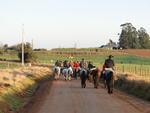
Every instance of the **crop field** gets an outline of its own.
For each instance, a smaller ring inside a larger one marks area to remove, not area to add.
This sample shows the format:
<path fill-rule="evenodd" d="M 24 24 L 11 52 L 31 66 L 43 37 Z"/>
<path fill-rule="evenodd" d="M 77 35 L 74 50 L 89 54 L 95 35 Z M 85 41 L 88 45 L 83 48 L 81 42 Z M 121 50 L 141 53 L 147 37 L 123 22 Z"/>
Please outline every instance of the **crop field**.
<path fill-rule="evenodd" d="M 86 61 L 90 61 L 94 63 L 93 64 L 97 66 L 100 65 L 101 68 L 104 63 L 105 59 L 111 54 L 114 56 L 114 60 L 116 65 L 116 70 L 119 72 L 126 73 L 130 73 L 141 76 L 146 76 L 150 77 L 150 59 L 149 54 L 150 56 L 150 50 L 108 50 L 92 48 L 84 49 L 75 49 L 71 48 L 69 49 L 54 49 L 50 51 L 37 51 L 35 52 L 38 58 L 37 59 L 37 63 L 46 64 L 54 64 L 56 60 L 60 60 L 62 61 L 66 60 L 71 61 L 80 61 L 83 57 Z M 10 61 L 19 61 L 18 56 L 17 58 L 17 53 L 12 52 L 8 52 L 10 53 L 4 54 L 0 56 L 0 59 L 4 59 Z M 8 68 L 14 68 L 18 67 L 18 65 L 5 63 L 0 63 L 0 67 L 1 69 Z"/>
<path fill-rule="evenodd" d="M 128 73 L 140 76 L 147 79 L 147 78 L 150 79 L 150 56 L 149 58 L 150 51 L 148 50 L 137 50 L 137 53 L 136 50 L 129 50 L 129 53 L 128 50 L 102 50 L 104 49 L 97 50 L 94 48 L 92 49 L 81 49 L 77 50 L 73 49 L 56 49 L 51 51 L 53 52 L 37 52 L 38 56 L 38 62 L 48 64 L 46 63 L 55 64 L 53 63 L 57 60 L 65 61 L 63 60 L 75 61 L 79 61 L 83 58 L 87 61 L 92 61 L 94 65 L 102 67 L 103 64 L 108 55 L 111 54 L 115 57 L 112 59 L 114 59 L 116 66 L 116 71 L 122 73 Z"/>
<path fill-rule="evenodd" d="M 84 54 L 80 53 L 83 55 L 78 54 L 80 55 L 73 54 L 73 55 L 70 53 L 64 54 L 62 51 L 62 54 L 55 53 L 51 52 L 36 52 L 37 56 L 38 56 L 38 60 L 37 61 L 41 63 L 50 63 L 57 60 L 63 60 L 61 61 L 68 60 L 72 60 L 72 61 L 76 60 L 80 61 L 83 58 L 88 61 L 92 61 L 95 64 L 103 64 L 105 60 L 108 56 L 110 54 L 114 55 L 114 59 L 116 63 L 123 64 L 133 64 L 146 65 L 150 65 L 150 56 L 149 58 L 141 57 L 133 55 L 123 54 L 116 52 L 117 53 L 113 52 L 108 52 L 104 53 L 104 52 L 100 54 Z"/>
<path fill-rule="evenodd" d="M 8 68 L 12 69 L 20 67 L 20 64 L 19 63 L 15 63 L 5 62 L 0 62 L 0 69 L 4 69 Z"/>

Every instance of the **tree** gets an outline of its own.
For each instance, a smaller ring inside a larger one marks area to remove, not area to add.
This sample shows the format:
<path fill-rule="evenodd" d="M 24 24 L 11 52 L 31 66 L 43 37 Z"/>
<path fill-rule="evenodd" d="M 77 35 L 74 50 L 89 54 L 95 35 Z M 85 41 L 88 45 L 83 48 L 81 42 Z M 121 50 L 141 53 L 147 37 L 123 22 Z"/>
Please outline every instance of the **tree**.
<path fill-rule="evenodd" d="M 114 49 L 112 48 L 117 47 L 117 44 L 110 39 L 109 38 L 109 43 L 106 45 L 110 48 L 108 49 Z"/>
<path fill-rule="evenodd" d="M 150 49 L 150 37 L 146 30 L 142 27 L 138 30 L 138 35 L 140 47 L 143 49 Z"/>
<path fill-rule="evenodd" d="M 26 42 L 28 43 L 24 44 L 24 61 L 27 62 L 35 62 L 37 58 L 37 57 L 33 51 L 30 43 Z M 17 46 L 18 52 L 18 56 L 21 62 L 22 58 L 22 44 L 18 44 Z"/>
<path fill-rule="evenodd" d="M 0 54 L 3 54 L 4 52 L 3 48 L 3 44 L 4 43 L 0 42 Z"/>
<path fill-rule="evenodd" d="M 135 27 L 130 23 L 126 23 L 121 25 L 122 29 L 119 40 L 119 46 L 124 49 L 133 48 L 139 48 L 140 44 L 139 43 L 138 36 L 138 32 L 137 32 Z"/>
<path fill-rule="evenodd" d="M 4 51 L 7 52 L 8 46 L 8 44 L 5 44 L 3 47 Z"/>

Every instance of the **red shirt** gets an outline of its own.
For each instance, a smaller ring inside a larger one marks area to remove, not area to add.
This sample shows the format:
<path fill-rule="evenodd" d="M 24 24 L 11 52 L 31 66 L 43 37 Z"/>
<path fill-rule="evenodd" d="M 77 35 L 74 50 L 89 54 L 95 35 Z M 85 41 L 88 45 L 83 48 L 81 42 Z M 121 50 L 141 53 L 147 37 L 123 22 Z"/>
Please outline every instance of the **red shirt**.
<path fill-rule="evenodd" d="M 73 68 L 76 69 L 79 67 L 79 63 L 75 62 L 73 64 Z"/>

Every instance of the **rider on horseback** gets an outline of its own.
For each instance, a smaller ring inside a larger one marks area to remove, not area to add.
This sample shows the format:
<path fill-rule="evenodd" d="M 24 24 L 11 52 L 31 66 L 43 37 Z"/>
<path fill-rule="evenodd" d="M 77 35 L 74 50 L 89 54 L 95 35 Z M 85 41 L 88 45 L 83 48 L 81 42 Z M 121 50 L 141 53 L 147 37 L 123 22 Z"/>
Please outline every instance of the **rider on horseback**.
<path fill-rule="evenodd" d="M 105 60 L 105 65 L 104 63 L 105 67 L 105 76 L 106 84 L 108 89 L 108 93 L 111 94 L 113 93 L 114 79 L 114 75 L 113 77 L 114 71 L 114 67 L 115 65 L 113 59 L 112 61 L 113 56 L 111 55 L 108 56 L 109 58 Z"/>
<path fill-rule="evenodd" d="M 58 61 L 58 59 L 55 63 L 55 65 L 53 69 L 54 75 L 54 79 L 57 80 L 60 78 L 61 66 L 61 61 Z"/>

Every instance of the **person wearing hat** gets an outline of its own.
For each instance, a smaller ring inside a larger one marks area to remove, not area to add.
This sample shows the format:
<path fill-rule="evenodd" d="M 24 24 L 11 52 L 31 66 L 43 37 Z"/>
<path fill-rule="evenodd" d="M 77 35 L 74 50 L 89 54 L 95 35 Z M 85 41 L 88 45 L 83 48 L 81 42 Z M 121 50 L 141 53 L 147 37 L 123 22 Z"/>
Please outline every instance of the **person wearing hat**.
<path fill-rule="evenodd" d="M 112 59 L 113 57 L 114 56 L 110 55 L 109 54 L 108 59 L 105 60 L 105 65 L 104 63 L 105 67 L 105 78 L 108 91 L 109 94 L 112 94 L 113 93 L 114 81 L 114 75 L 113 77 L 114 73 L 114 69 L 115 63 L 114 65 L 114 60 Z"/>
<path fill-rule="evenodd" d="M 108 59 L 105 60 L 105 64 L 106 68 L 110 68 L 114 70 L 114 66 L 115 66 L 113 59 L 111 59 L 115 56 L 110 55 L 109 54 Z"/>

